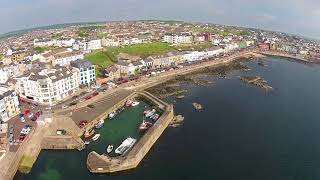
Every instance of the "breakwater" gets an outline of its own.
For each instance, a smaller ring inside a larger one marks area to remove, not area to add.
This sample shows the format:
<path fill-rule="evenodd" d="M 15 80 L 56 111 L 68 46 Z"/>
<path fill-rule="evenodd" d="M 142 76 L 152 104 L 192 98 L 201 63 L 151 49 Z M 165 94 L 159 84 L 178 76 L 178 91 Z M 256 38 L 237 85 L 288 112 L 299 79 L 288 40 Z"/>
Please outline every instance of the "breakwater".
<path fill-rule="evenodd" d="M 147 92 L 136 92 L 134 96 L 141 96 L 149 100 L 152 104 L 157 106 L 157 108 L 161 109 L 163 112 L 159 119 L 157 121 L 146 133 L 135 145 L 130 151 L 127 155 L 123 156 L 115 157 L 110 157 L 106 155 L 100 155 L 94 151 L 89 154 L 87 160 L 87 166 L 90 172 L 95 173 L 109 173 L 127 170 L 137 167 L 138 165 L 164 131 L 174 117 L 173 106 L 166 103 L 157 98 L 151 94 Z"/>

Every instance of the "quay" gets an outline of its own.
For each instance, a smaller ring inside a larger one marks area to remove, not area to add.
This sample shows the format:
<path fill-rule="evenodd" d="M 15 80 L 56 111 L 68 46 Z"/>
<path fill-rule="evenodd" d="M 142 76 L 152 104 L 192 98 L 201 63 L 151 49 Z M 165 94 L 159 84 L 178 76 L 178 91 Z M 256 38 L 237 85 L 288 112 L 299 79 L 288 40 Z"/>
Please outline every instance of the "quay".
<path fill-rule="evenodd" d="M 87 158 L 87 167 L 91 173 L 109 173 L 127 170 L 137 167 L 138 165 L 164 131 L 174 117 L 173 106 L 166 103 L 151 94 L 147 92 L 137 92 L 133 95 L 145 98 L 150 102 L 157 106 L 157 108 L 161 109 L 163 112 L 159 119 L 155 123 L 132 148 L 127 155 L 123 156 L 115 157 L 110 157 L 107 155 L 100 155 L 94 151 L 90 153 Z"/>

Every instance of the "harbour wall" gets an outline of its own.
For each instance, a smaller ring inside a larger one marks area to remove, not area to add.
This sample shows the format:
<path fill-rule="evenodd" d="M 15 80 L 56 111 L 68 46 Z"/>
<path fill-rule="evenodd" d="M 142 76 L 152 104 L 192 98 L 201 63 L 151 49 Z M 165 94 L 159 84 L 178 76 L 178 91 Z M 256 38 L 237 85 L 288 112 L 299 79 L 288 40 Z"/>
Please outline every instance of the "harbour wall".
<path fill-rule="evenodd" d="M 58 136 L 46 136 L 42 142 L 41 147 L 42 149 L 47 150 L 69 150 L 76 149 L 80 151 L 81 150 L 85 148 L 85 146 L 83 142 L 79 137 L 66 136 L 62 136 L 56 135 Z"/>
<path fill-rule="evenodd" d="M 166 103 L 157 98 L 151 94 L 147 92 L 136 92 L 134 96 L 142 96 L 148 99 L 159 108 L 163 110 L 163 112 L 161 116 L 156 122 L 146 133 L 134 146 L 127 155 L 113 158 L 106 155 L 100 155 L 94 151 L 89 154 L 87 160 L 87 166 L 90 172 L 95 173 L 109 173 L 127 170 L 129 169 L 136 168 L 144 157 L 147 154 L 154 144 L 164 131 L 174 117 L 173 106 Z"/>

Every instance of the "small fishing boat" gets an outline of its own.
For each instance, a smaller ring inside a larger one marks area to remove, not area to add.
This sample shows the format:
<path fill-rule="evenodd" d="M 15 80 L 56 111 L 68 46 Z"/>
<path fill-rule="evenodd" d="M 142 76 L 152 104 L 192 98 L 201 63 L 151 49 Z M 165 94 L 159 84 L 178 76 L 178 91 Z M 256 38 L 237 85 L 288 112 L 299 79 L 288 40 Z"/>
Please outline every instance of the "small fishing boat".
<path fill-rule="evenodd" d="M 147 117 L 149 117 L 153 115 L 156 111 L 154 108 L 153 110 L 149 111 L 144 115 Z"/>
<path fill-rule="evenodd" d="M 91 143 L 89 141 L 85 141 L 84 143 L 85 145 L 89 145 Z"/>
<path fill-rule="evenodd" d="M 96 130 L 97 129 L 101 128 L 104 124 L 104 120 L 99 120 L 99 121 L 95 126 Z"/>
<path fill-rule="evenodd" d="M 95 141 L 99 139 L 100 135 L 101 134 L 97 134 L 93 136 L 92 140 Z"/>
<path fill-rule="evenodd" d="M 149 129 L 152 125 L 153 124 L 147 121 L 143 120 L 144 121 L 140 124 L 139 129 L 139 130 L 143 132 Z"/>
<path fill-rule="evenodd" d="M 113 119 L 115 117 L 116 113 L 117 112 L 113 112 L 111 113 L 110 113 L 108 117 L 110 118 L 108 119 Z"/>
<path fill-rule="evenodd" d="M 132 104 L 132 107 L 134 107 L 140 104 L 139 103 L 138 101 L 134 101 Z"/>
<path fill-rule="evenodd" d="M 87 138 L 91 137 L 95 132 L 92 128 L 91 130 L 86 130 L 84 134 L 84 137 Z"/>
<path fill-rule="evenodd" d="M 159 118 L 159 114 L 156 114 L 152 115 L 151 119 L 156 120 Z"/>
<path fill-rule="evenodd" d="M 107 147 L 107 153 L 111 153 L 113 149 L 113 145 L 111 144 L 110 143 Z"/>
<path fill-rule="evenodd" d="M 128 107 L 132 106 L 133 102 L 132 100 L 127 100 L 126 103 L 126 107 Z"/>

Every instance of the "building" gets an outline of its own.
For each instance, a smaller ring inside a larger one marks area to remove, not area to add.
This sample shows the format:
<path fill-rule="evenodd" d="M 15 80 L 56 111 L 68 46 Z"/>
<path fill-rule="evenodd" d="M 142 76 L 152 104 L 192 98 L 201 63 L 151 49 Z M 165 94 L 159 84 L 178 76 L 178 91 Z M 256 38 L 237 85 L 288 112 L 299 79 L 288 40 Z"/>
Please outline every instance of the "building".
<path fill-rule="evenodd" d="M 189 44 L 193 42 L 193 37 L 190 33 L 186 33 L 174 34 L 168 33 L 166 34 L 165 34 L 163 38 L 163 42 L 174 44 Z"/>
<path fill-rule="evenodd" d="M 111 66 L 107 68 L 106 68 L 103 73 L 104 78 L 105 76 L 106 81 L 113 81 L 119 79 L 121 77 L 120 70 L 115 66 Z"/>
<path fill-rule="evenodd" d="M 82 52 L 78 51 L 73 51 L 71 52 L 66 52 L 53 55 L 54 58 L 52 60 L 52 64 L 53 66 L 58 65 L 65 66 L 70 64 L 70 62 L 80 59 L 82 59 L 84 58 L 84 54 Z"/>
<path fill-rule="evenodd" d="M 38 40 L 40 39 L 34 39 L 33 43 L 35 47 L 46 47 L 53 46 L 55 43 L 55 41 L 50 39 L 44 39 Z"/>
<path fill-rule="evenodd" d="M 55 46 L 62 47 L 72 47 L 73 43 L 75 43 L 75 39 L 71 38 L 63 38 L 55 40 Z"/>
<path fill-rule="evenodd" d="M 4 84 L 8 81 L 10 76 L 10 72 L 8 68 L 6 67 L 2 67 L 4 68 L 0 68 L 0 84 Z"/>
<path fill-rule="evenodd" d="M 98 39 L 96 40 L 90 40 L 85 42 L 85 49 L 83 50 L 97 50 L 102 48 L 101 41 L 102 40 Z"/>
<path fill-rule="evenodd" d="M 17 81 L 16 87 L 20 97 L 28 99 L 41 104 L 52 105 L 62 100 L 71 95 L 78 89 L 79 85 L 79 74 L 77 70 L 69 67 L 57 66 L 53 68 L 34 68 L 29 71 L 25 72 L 22 76 L 15 78 Z"/>
<path fill-rule="evenodd" d="M 7 121 L 20 113 L 19 102 L 19 101 L 18 97 L 14 91 L 11 91 L 5 88 L 1 88 L 0 91 L 0 122 L 7 122 Z"/>
<path fill-rule="evenodd" d="M 135 63 L 130 61 L 131 60 L 126 60 L 120 59 L 122 60 L 118 60 L 118 61 L 115 65 L 119 70 L 121 75 L 130 76 L 130 75 L 134 75 L 137 69 L 138 69 L 140 68 L 136 65 L 140 65 L 138 64 L 135 65 Z"/>
<path fill-rule="evenodd" d="M 79 73 L 79 84 L 85 86 L 90 86 L 91 84 L 95 84 L 96 80 L 96 72 L 95 67 L 90 61 L 82 59 L 77 59 L 79 60 L 72 61 L 69 65 L 76 69 L 77 69 Z"/>

